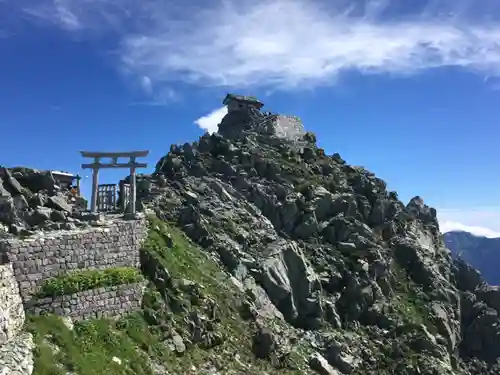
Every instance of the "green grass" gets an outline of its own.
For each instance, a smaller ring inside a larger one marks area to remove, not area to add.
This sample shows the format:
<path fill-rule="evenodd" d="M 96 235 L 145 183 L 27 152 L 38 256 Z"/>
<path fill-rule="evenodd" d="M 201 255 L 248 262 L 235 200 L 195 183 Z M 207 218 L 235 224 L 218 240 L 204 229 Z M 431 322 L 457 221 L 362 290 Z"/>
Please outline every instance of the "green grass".
<path fill-rule="evenodd" d="M 196 283 L 208 294 L 212 297 L 220 298 L 221 307 L 225 307 L 229 310 L 233 308 L 231 301 L 235 299 L 235 287 L 230 283 L 226 274 L 221 271 L 220 266 L 195 244 L 191 242 L 181 230 L 170 224 L 164 222 L 154 217 L 150 217 L 150 228 L 147 240 L 144 245 L 144 251 L 152 255 L 159 265 L 165 268 L 173 279 L 186 279 Z M 167 248 L 166 237 L 167 232 L 171 236 L 173 245 L 171 248 Z"/>
<path fill-rule="evenodd" d="M 105 287 L 121 285 L 135 283 L 143 280 L 142 274 L 136 268 L 126 267 L 119 267 L 102 270 L 81 270 L 72 272 L 53 278 L 46 280 L 42 285 L 37 297 L 41 298 L 58 296 L 71 294 L 83 291 Z"/>
<path fill-rule="evenodd" d="M 62 375 L 69 371 L 82 375 L 96 375 L 100 374 L 119 375 L 153 375 L 152 371 L 148 364 L 148 358 L 145 353 L 136 349 L 137 345 L 134 338 L 138 336 L 144 341 L 149 340 L 153 342 L 152 337 L 143 331 L 133 336 L 127 330 L 117 326 L 116 322 L 104 320 L 91 320 L 80 323 L 76 323 L 72 331 L 67 328 L 59 317 L 48 315 L 35 317 L 30 315 L 27 320 L 27 329 L 34 334 L 36 345 L 34 375 Z M 116 364 L 113 360 L 114 356 L 122 360 L 122 364 Z M 133 327 L 134 333 L 138 333 L 138 329 Z"/>
<path fill-rule="evenodd" d="M 175 357 L 170 359 L 170 368 L 175 369 L 174 373 L 181 373 L 188 370 L 191 365 L 209 361 L 211 357 L 216 357 L 226 366 L 236 366 L 234 370 L 251 373 L 244 368 L 239 368 L 233 357 L 237 354 L 242 362 L 252 364 L 256 372 L 270 368 L 269 362 L 256 360 L 251 352 L 251 329 L 248 323 L 241 318 L 239 308 L 244 297 L 238 289 L 234 286 L 225 273 L 221 271 L 220 266 L 201 249 L 189 240 L 181 230 L 154 217 L 150 217 L 151 227 L 148 238 L 144 247 L 149 254 L 153 255 L 159 264 L 167 269 L 172 279 L 186 279 L 195 283 L 199 288 L 198 294 L 205 300 L 209 299 L 217 302 L 216 313 L 217 331 L 223 335 L 224 344 L 208 349 L 193 345 L 187 352 L 188 359 Z M 178 302 L 182 301 L 183 305 L 180 309 L 185 309 L 185 313 L 170 313 L 170 323 L 178 332 L 186 332 L 182 324 L 184 317 L 192 311 L 197 310 L 199 301 L 192 301 L 184 296 L 176 296 L 177 289 L 171 286 L 167 298 L 171 299 L 175 307 L 179 309 Z M 151 293 L 146 294 L 145 303 L 157 311 L 160 299 L 158 293 Z M 172 239 L 173 247 L 167 248 L 165 233 L 169 233 Z M 292 374 L 293 370 L 285 370 L 275 373 Z"/>
<path fill-rule="evenodd" d="M 198 368 L 207 364 L 239 374 L 261 374 L 266 371 L 275 374 L 306 374 L 306 372 L 286 368 L 277 370 L 268 360 L 257 360 L 251 352 L 252 325 L 239 316 L 239 307 L 243 297 L 216 263 L 201 249 L 189 240 L 179 228 L 151 217 L 148 237 L 143 247 L 143 269 L 145 276 L 150 278 L 143 301 L 143 311 L 115 320 L 97 319 L 75 323 L 73 330 L 68 329 L 60 318 L 52 315 L 27 317 L 26 329 L 34 334 L 36 343 L 34 375 L 61 375 L 71 372 L 80 375 L 153 375 L 152 364 L 164 366 L 170 374 L 189 374 L 193 365 Z M 213 333 L 218 340 L 210 344 L 203 340 L 195 341 L 188 323 L 192 314 L 208 317 L 210 326 L 207 330 Z M 178 355 L 166 345 L 173 334 L 179 334 L 184 340 L 187 349 L 183 355 Z M 112 357 L 119 358 L 123 363 L 117 364 Z M 161 281 L 158 277 L 158 272 L 163 272 Z M 240 363 L 252 366 L 247 368 Z"/>
<path fill-rule="evenodd" d="M 437 333 L 437 329 L 430 316 L 429 310 L 427 306 L 429 301 L 422 289 L 422 287 L 413 282 L 406 271 L 394 261 L 392 264 L 393 275 L 394 279 L 392 284 L 395 292 L 395 297 L 391 302 L 390 306 L 393 307 L 398 315 L 405 320 L 411 323 L 425 325 L 432 334 Z"/>

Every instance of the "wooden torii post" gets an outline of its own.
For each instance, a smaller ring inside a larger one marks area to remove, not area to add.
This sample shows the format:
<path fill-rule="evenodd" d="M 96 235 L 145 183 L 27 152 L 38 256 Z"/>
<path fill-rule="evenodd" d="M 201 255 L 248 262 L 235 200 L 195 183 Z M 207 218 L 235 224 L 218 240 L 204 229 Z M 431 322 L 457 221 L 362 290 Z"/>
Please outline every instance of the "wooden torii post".
<path fill-rule="evenodd" d="M 98 181 L 99 170 L 109 168 L 130 168 L 130 208 L 129 213 L 134 216 L 136 212 L 136 168 L 147 168 L 147 164 L 135 162 L 137 157 L 145 157 L 149 154 L 149 150 L 144 151 L 116 152 L 97 152 L 81 151 L 81 156 L 94 159 L 93 163 L 80 165 L 84 169 L 93 169 L 91 204 L 91 213 L 97 213 Z M 119 163 L 117 158 L 125 158 L 128 157 L 129 161 L 125 163 Z M 102 158 L 110 158 L 111 162 L 106 163 L 101 161 Z"/>

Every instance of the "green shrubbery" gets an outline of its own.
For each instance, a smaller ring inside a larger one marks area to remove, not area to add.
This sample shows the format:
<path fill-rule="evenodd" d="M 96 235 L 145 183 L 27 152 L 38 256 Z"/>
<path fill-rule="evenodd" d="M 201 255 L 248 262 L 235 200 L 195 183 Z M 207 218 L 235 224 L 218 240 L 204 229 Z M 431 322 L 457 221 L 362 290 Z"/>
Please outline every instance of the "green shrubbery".
<path fill-rule="evenodd" d="M 102 270 L 86 270 L 73 272 L 54 278 L 47 280 L 44 282 L 38 295 L 39 298 L 66 295 L 88 290 L 104 287 L 135 283 L 143 280 L 143 276 L 138 269 L 130 267 L 118 267 Z"/>

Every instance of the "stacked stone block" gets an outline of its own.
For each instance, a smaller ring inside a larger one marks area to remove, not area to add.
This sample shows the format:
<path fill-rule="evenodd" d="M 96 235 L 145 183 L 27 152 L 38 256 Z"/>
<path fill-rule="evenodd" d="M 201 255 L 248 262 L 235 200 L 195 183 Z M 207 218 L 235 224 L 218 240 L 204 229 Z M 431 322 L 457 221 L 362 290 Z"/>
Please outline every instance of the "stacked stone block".
<path fill-rule="evenodd" d="M 29 300 L 39 289 L 45 280 L 64 274 L 70 271 L 86 269 L 104 269 L 114 267 L 139 267 L 139 251 L 141 244 L 147 233 L 145 220 L 137 220 L 131 221 L 117 220 L 110 226 L 85 230 L 52 232 L 48 235 L 41 235 L 24 239 L 11 239 L 0 242 L 0 252 L 5 253 L 12 264 L 21 295 L 24 301 Z"/>
<path fill-rule="evenodd" d="M 94 289 L 57 297 L 38 299 L 35 294 L 45 280 L 76 270 L 89 269 L 102 269 L 127 266 L 138 267 L 140 247 L 147 234 L 146 220 L 127 221 L 117 220 L 106 227 L 85 230 L 50 232 L 50 236 L 42 234 L 25 239 L 16 238 L 0 239 L 0 374 L 11 374 L 30 375 L 33 370 L 33 358 L 32 351 L 34 344 L 31 334 L 21 332 L 25 319 L 25 311 L 36 314 L 53 313 L 57 315 L 68 316 L 75 320 L 104 317 L 114 317 L 124 315 L 140 308 L 144 291 L 145 282 Z"/>
<path fill-rule="evenodd" d="M 50 232 L 25 238 L 12 238 L 0 240 L 0 253 L 7 263 L 0 268 L 0 343 L 2 343 L 2 333 L 10 337 L 18 331 L 24 322 L 24 309 L 34 314 L 53 313 L 78 319 L 97 317 L 119 316 L 140 308 L 144 287 L 144 282 L 83 291 L 69 295 L 39 299 L 36 295 L 44 281 L 73 271 L 91 269 L 104 269 L 116 267 L 140 267 L 139 253 L 142 243 L 147 235 L 147 225 L 144 219 L 130 221 L 126 220 L 116 220 L 103 227 L 99 227 L 82 230 Z"/>
<path fill-rule="evenodd" d="M 74 320 L 105 317 L 114 317 L 121 316 L 140 309 L 145 285 L 145 282 L 115 286 L 84 291 L 68 295 L 39 299 L 33 301 L 26 306 L 28 312 L 38 315 L 49 313 L 70 317 Z"/>

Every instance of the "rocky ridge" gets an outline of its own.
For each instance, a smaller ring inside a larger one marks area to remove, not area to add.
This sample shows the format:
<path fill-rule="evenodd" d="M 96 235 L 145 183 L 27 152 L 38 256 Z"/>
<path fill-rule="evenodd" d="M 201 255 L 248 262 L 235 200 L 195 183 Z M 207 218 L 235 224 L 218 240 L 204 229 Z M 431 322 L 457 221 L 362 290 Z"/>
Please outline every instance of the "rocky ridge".
<path fill-rule="evenodd" d="M 307 133 L 299 140 L 290 141 L 252 128 L 252 119 L 239 119 L 232 124 L 244 123 L 244 128 L 202 136 L 198 142 L 176 146 L 159 162 L 151 179 L 151 190 L 163 192 L 153 201 L 155 213 L 163 220 L 176 223 L 194 241 L 217 257 L 247 296 L 244 306 L 260 328 L 266 329 L 266 317 L 281 319 L 290 330 L 284 329 L 278 334 L 291 346 L 298 342 L 311 354 L 310 365 L 322 374 L 497 374 L 500 351 L 499 332 L 500 289 L 486 285 L 475 270 L 466 264 L 452 259 L 442 240 L 435 210 L 427 206 L 419 196 L 405 205 L 399 201 L 396 193 L 387 191 L 385 182 L 363 168 L 348 165 L 339 155 L 328 156 L 317 145 L 313 134 Z M 259 349 L 259 356 L 269 356 L 276 347 L 268 344 L 266 350 Z"/>

